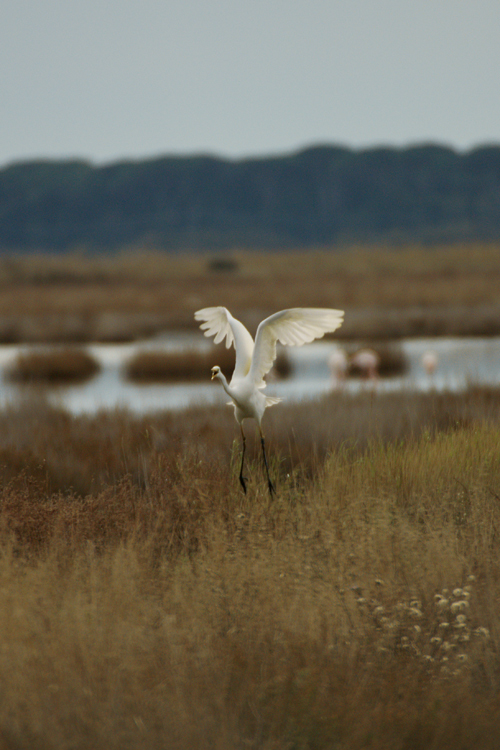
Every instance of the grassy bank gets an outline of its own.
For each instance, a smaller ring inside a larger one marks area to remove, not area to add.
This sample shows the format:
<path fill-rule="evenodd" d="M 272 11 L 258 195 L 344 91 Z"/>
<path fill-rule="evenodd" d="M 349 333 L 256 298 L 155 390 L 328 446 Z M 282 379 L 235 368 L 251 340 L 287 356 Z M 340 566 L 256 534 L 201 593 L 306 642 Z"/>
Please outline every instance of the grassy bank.
<path fill-rule="evenodd" d="M 249 435 L 249 495 L 243 496 L 238 484 L 237 429 L 230 409 L 205 409 L 138 419 L 123 412 L 79 419 L 32 402 L 0 414 L 0 462 L 1 466 L 0 547 L 0 733 L 3 747 L 86 748 L 301 748 L 494 750 L 500 738 L 500 633 L 498 613 L 500 590 L 500 521 L 499 392 L 481 389 L 462 395 L 334 395 L 309 405 L 278 406 L 265 417 L 271 469 L 280 491 L 270 503 L 255 442 Z"/>

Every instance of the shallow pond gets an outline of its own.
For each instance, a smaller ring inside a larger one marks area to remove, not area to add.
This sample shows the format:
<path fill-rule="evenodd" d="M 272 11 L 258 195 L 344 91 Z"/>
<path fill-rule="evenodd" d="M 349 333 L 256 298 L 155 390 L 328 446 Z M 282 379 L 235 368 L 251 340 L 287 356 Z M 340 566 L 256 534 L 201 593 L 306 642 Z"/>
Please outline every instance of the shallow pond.
<path fill-rule="evenodd" d="M 189 348 L 213 348 L 214 356 L 213 364 L 217 364 L 217 348 L 197 334 L 179 334 L 144 342 L 121 345 L 89 345 L 87 349 L 101 365 L 102 371 L 87 384 L 46 389 L 47 397 L 51 403 L 62 406 L 74 414 L 91 413 L 101 409 L 125 408 L 137 413 L 144 413 L 166 409 L 179 409 L 191 405 L 213 403 L 223 404 L 228 400 L 219 383 L 212 383 L 208 371 L 206 382 L 159 385 L 138 385 L 125 381 L 123 371 L 127 360 L 137 352 L 148 348 L 170 350 Z M 350 378 L 342 387 L 345 392 L 353 393 L 363 389 L 374 388 L 380 392 L 399 390 L 461 390 L 472 384 L 500 385 L 500 337 L 485 339 L 469 338 L 415 339 L 399 342 L 408 361 L 408 369 L 404 376 L 380 379 L 376 383 Z M 334 388 L 327 363 L 329 356 L 335 347 L 332 343 L 316 342 L 299 348 L 288 347 L 287 351 L 292 367 L 292 375 L 284 381 L 269 381 L 266 393 L 290 400 L 314 398 Z M 19 353 L 29 350 L 28 346 L 0 346 L 0 405 L 16 402 L 26 390 L 6 381 L 5 369 Z M 434 375 L 427 375 L 422 364 L 422 355 L 428 351 L 433 351 L 439 361 Z"/>

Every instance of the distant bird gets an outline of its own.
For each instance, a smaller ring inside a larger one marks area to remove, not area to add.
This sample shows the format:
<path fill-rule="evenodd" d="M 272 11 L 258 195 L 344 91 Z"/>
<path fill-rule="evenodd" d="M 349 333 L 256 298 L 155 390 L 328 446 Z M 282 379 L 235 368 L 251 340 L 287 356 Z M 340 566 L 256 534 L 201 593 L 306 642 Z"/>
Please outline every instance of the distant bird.
<path fill-rule="evenodd" d="M 429 376 L 433 375 L 437 367 L 438 361 L 437 355 L 431 350 L 425 352 L 422 356 L 422 364 L 426 372 Z"/>
<path fill-rule="evenodd" d="M 378 371 L 380 364 L 380 357 L 378 353 L 372 349 L 361 349 L 351 356 L 350 361 L 351 366 L 359 370 L 363 376 L 369 379 L 376 380 L 378 376 Z"/>
<path fill-rule="evenodd" d="M 234 345 L 236 353 L 235 369 L 229 384 L 219 366 L 211 368 L 212 378 L 220 380 L 224 389 L 231 399 L 229 405 L 234 406 L 235 418 L 240 427 L 242 439 L 242 453 L 239 480 L 246 494 L 246 480 L 243 474 L 246 440 L 242 424 L 245 419 L 252 418 L 256 420 L 259 429 L 264 463 L 269 491 L 272 499 L 275 488 L 270 477 L 261 423 L 266 408 L 282 400 L 264 395 L 261 391 L 266 385 L 264 377 L 271 369 L 276 356 L 276 343 L 299 346 L 323 337 L 325 333 L 334 331 L 342 325 L 344 311 L 329 309 L 299 308 L 288 309 L 276 313 L 263 320 L 258 326 L 255 341 L 244 325 L 232 316 L 225 307 L 212 307 L 197 311 L 194 316 L 197 321 L 205 321 L 199 326 L 207 337 L 215 336 L 214 342 L 218 344 L 225 339 L 226 348 Z"/>
<path fill-rule="evenodd" d="M 349 364 L 348 356 L 343 348 L 335 347 L 328 358 L 328 365 L 332 377 L 333 387 L 339 386 L 343 384 L 347 375 Z"/>

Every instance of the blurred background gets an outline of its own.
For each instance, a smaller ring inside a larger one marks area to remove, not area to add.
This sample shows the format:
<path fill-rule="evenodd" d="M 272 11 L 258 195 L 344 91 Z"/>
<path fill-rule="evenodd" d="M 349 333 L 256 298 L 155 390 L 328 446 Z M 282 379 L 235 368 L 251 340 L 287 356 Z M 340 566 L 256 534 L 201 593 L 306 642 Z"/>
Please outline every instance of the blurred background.
<path fill-rule="evenodd" d="M 225 305 L 254 332 L 259 321 L 276 310 L 296 305 L 345 308 L 345 325 L 333 338 L 303 349 L 283 351 L 269 388 L 294 401 L 333 390 L 462 390 L 472 384 L 498 385 L 500 368 L 500 104 L 493 72 L 500 63 L 497 35 L 500 7 L 493 2 L 403 5 L 395 0 L 341 2 L 255 2 L 249 7 L 223 0 L 208 5 L 199 1 L 76 3 L 26 1 L 9 7 L 0 30 L 3 108 L 0 149 L 0 403 L 10 403 L 32 387 L 48 389 L 47 398 L 75 413 L 122 406 L 141 412 L 216 400 L 221 396 L 209 383 L 209 369 L 216 361 L 229 371 L 232 357 L 213 348 L 194 327 L 193 311 L 204 306 Z"/>

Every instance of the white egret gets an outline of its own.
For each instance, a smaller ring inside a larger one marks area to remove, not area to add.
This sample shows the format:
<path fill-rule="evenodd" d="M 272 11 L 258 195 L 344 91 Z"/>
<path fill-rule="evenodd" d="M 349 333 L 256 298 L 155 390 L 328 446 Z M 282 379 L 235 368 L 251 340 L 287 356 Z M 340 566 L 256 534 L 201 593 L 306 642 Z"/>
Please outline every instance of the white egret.
<path fill-rule="evenodd" d="M 231 399 L 230 405 L 234 407 L 235 418 L 240 427 L 242 439 L 242 453 L 239 480 L 246 494 L 246 483 L 243 474 L 246 440 L 242 424 L 245 419 L 252 418 L 256 420 L 259 429 L 264 463 L 271 499 L 275 489 L 270 477 L 261 423 L 266 408 L 281 401 L 281 399 L 267 396 L 261 392 L 266 385 L 264 377 L 271 369 L 276 356 L 276 343 L 299 346 L 323 337 L 325 333 L 334 331 L 340 327 L 343 321 L 344 312 L 339 310 L 306 308 L 294 308 L 281 311 L 270 316 L 259 324 L 254 342 L 251 335 L 243 324 L 232 316 L 225 307 L 211 307 L 198 310 L 194 316 L 196 320 L 203 321 L 200 326 L 206 337 L 214 337 L 215 344 L 221 343 L 225 338 L 226 349 L 234 345 L 236 356 L 234 372 L 229 383 L 218 365 L 212 368 L 212 378 L 220 380 L 224 389 Z"/>

